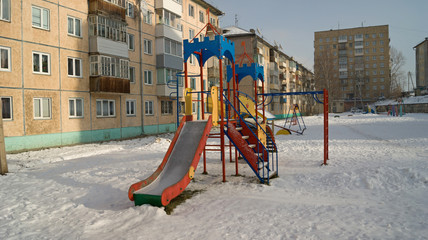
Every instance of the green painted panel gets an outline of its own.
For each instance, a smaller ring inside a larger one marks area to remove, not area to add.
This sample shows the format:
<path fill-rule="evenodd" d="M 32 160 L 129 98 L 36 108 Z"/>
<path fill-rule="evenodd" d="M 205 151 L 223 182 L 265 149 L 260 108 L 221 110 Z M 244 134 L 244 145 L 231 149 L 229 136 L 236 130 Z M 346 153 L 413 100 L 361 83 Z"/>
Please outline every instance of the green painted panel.
<path fill-rule="evenodd" d="M 142 134 L 142 130 L 141 126 L 137 127 L 132 127 L 122 128 L 122 138 L 129 138 L 138 136 Z"/>
<path fill-rule="evenodd" d="M 125 138 L 135 137 L 142 134 L 142 127 L 126 127 L 128 128 L 100 129 L 102 130 L 82 131 L 48 134 L 34 135 L 11 137 L 5 137 L 5 146 L 7 152 L 11 152 L 27 150 L 44 148 L 76 144 L 114 140 Z M 145 134 L 155 134 L 176 131 L 176 124 L 164 124 L 160 125 L 145 126 L 144 128 Z"/>
<path fill-rule="evenodd" d="M 153 206 L 162 207 L 161 196 L 156 195 L 140 194 L 134 194 L 134 202 L 135 206 L 139 206 L 145 204 L 149 204 Z"/>

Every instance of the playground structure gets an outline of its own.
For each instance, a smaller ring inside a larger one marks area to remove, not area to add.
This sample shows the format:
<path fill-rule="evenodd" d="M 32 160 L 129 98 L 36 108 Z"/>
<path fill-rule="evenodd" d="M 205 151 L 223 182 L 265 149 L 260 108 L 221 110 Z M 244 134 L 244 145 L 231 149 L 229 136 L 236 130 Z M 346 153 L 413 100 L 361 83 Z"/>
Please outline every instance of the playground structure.
<path fill-rule="evenodd" d="M 232 151 L 232 145 L 234 149 L 235 174 L 239 176 L 238 165 L 238 153 L 246 162 L 261 183 L 269 184 L 271 178 L 278 175 L 278 153 L 272 129 L 266 125 L 267 120 L 265 109 L 265 98 L 272 95 L 264 93 L 264 80 L 263 67 L 253 62 L 249 65 L 245 64 L 235 64 L 235 52 L 234 43 L 219 35 L 209 22 L 205 27 L 211 27 L 214 33 L 218 34 L 211 39 L 206 37 L 201 41 L 197 38 L 183 41 L 184 67 L 184 75 L 185 95 L 185 115 L 182 119 L 169 148 L 162 162 L 156 171 L 148 178 L 131 185 L 127 196 L 137 205 L 148 204 L 156 206 L 165 206 L 183 191 L 193 177 L 201 155 L 203 155 L 203 172 L 207 174 L 206 163 L 206 151 L 211 150 L 206 143 L 209 137 L 220 139 L 219 149 L 222 163 L 222 181 L 226 182 L 226 159 L 225 152 L 227 145 L 225 139 L 229 139 L 230 162 L 233 162 Z M 220 81 L 219 87 L 213 86 L 210 91 L 204 91 L 203 70 L 204 65 L 212 56 L 218 60 Z M 201 91 L 194 91 L 188 87 L 188 82 L 187 60 L 192 54 L 196 56 L 200 67 L 200 75 Z M 327 164 L 328 152 L 328 94 L 324 89 L 324 121 L 325 125 L 324 164 Z M 239 81 L 248 76 L 254 80 L 254 99 L 239 91 Z M 201 120 L 194 122 L 192 112 L 192 94 L 201 94 Z M 210 116 L 206 119 L 204 109 L 204 95 L 210 96 L 212 104 Z M 227 65 L 227 78 L 225 83 L 223 80 L 223 58 L 228 58 L 231 65 Z M 262 82 L 262 94 L 258 93 L 257 80 Z M 178 101 L 178 85 L 177 87 L 177 103 Z M 261 97 L 261 103 L 257 100 Z"/>

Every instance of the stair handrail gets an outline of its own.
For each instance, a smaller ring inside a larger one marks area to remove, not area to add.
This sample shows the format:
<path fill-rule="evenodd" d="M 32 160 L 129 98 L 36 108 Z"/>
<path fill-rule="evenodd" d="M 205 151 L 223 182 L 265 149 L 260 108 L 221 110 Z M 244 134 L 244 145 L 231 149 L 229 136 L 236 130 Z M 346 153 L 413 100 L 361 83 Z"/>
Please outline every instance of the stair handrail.
<path fill-rule="evenodd" d="M 269 185 L 269 177 L 270 179 L 269 172 L 271 171 L 270 166 L 271 160 L 272 160 L 273 163 L 273 159 L 270 160 L 269 157 L 269 152 L 266 147 L 260 140 L 257 136 L 251 129 L 241 115 L 242 114 L 237 114 L 240 119 L 247 127 L 253 135 L 257 140 L 257 144 L 262 147 L 262 156 L 261 158 L 259 154 L 257 157 L 258 161 L 257 162 L 257 166 L 258 168 L 261 161 L 264 165 L 265 160 L 264 155 L 264 152 L 268 153 L 267 154 L 267 162 L 268 164 L 266 170 L 267 168 L 267 175 L 266 180 L 267 178 L 267 182 Z M 225 95 L 223 93 L 223 98 L 225 99 L 225 103 L 227 104 L 236 111 L 235 107 L 233 105 Z M 271 165 L 277 170 L 278 168 L 278 160 L 277 162 L 278 155 L 276 151 L 276 166 Z M 272 140 L 263 129 L 257 121 L 256 121 L 258 125 L 264 132 L 267 138 L 269 138 Z M 261 179 L 258 173 L 256 171 L 256 174 L 261 181 L 264 182 L 264 179 Z M 265 169 L 263 166 L 263 177 L 265 177 Z M 239 103 L 245 106 L 238 98 Z M 276 148 L 276 144 L 272 141 L 272 142 L 275 146 Z M 249 115 L 254 118 L 250 113 Z M 274 156 L 272 152 L 272 158 Z M 228 121 L 230 119 L 227 119 L 227 123 Z"/>
<path fill-rule="evenodd" d="M 257 126 L 261 128 L 265 135 L 266 135 L 267 139 L 270 139 L 272 143 L 273 143 L 275 148 L 277 149 L 277 145 L 276 144 L 273 140 L 261 126 L 257 120 L 256 120 L 254 116 L 251 115 L 249 111 L 239 98 L 240 97 L 237 97 L 238 103 L 244 107 L 244 108 L 247 112 L 250 117 L 254 119 L 255 123 L 257 123 Z M 276 168 L 274 169 L 278 170 L 278 154 L 276 151 Z M 262 146 L 266 149 L 264 145 L 262 143 Z M 273 158 L 273 154 L 272 152 L 272 156 Z M 237 115 L 241 116 L 240 114 Z M 256 137 L 258 136 L 256 135 L 255 135 Z M 245 124 L 248 126 L 246 123 Z M 273 159 L 272 160 L 273 162 Z"/>

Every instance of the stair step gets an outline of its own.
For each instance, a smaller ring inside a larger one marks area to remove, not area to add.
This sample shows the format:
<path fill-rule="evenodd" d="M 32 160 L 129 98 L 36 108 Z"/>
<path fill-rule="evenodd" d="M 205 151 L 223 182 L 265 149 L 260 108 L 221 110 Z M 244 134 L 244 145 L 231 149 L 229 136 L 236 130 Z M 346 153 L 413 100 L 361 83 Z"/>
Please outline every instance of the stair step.
<path fill-rule="evenodd" d="M 270 164 L 267 162 L 262 162 L 262 164 L 259 163 L 258 165 L 259 165 L 258 169 L 261 170 L 263 168 L 267 168 L 265 169 L 269 170 L 268 165 Z"/>
<path fill-rule="evenodd" d="M 242 136 L 242 140 L 243 139 L 245 140 L 249 138 L 249 136 Z"/>
<path fill-rule="evenodd" d="M 251 148 L 255 148 L 256 146 L 256 144 L 249 144 L 248 146 Z"/>
<path fill-rule="evenodd" d="M 243 130 L 243 128 L 241 127 L 236 127 L 236 130 L 239 131 Z"/>

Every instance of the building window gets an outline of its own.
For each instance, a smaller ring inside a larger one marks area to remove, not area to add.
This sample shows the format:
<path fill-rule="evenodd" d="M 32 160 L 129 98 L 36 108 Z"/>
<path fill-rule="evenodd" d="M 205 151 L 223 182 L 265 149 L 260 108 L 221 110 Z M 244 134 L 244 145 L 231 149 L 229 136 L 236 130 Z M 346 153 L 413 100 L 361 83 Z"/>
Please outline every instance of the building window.
<path fill-rule="evenodd" d="M 50 74 L 50 55 L 46 53 L 34 52 L 33 53 L 33 73 L 46 74 Z"/>
<path fill-rule="evenodd" d="M 383 53 L 384 52 L 384 48 L 380 48 L 380 52 Z"/>
<path fill-rule="evenodd" d="M 180 57 L 182 56 L 182 44 L 179 42 L 166 38 L 165 39 L 165 53 L 173 55 Z"/>
<path fill-rule="evenodd" d="M 147 14 L 144 14 L 143 18 L 143 22 L 150 25 L 152 24 L 152 17 L 153 13 L 148 10 L 146 13 Z"/>
<path fill-rule="evenodd" d="M 382 38 L 384 37 L 384 34 L 383 33 L 379 33 L 379 37 Z"/>
<path fill-rule="evenodd" d="M 81 70 L 82 68 L 81 59 L 77 58 L 73 58 L 69 57 L 68 60 L 68 76 L 71 77 L 82 77 Z"/>
<path fill-rule="evenodd" d="M 0 0 L 0 20 L 10 21 L 10 0 Z"/>
<path fill-rule="evenodd" d="M 11 61 L 10 52 L 11 52 L 9 47 L 6 47 L 0 46 L 0 71 L 11 71 Z"/>
<path fill-rule="evenodd" d="M 197 108 L 197 104 L 194 102 L 192 102 L 192 114 L 196 114 Z"/>
<path fill-rule="evenodd" d="M 373 90 L 377 90 L 377 86 L 373 86 Z"/>
<path fill-rule="evenodd" d="M 129 67 L 129 77 L 130 83 L 135 83 L 135 67 Z"/>
<path fill-rule="evenodd" d="M 154 101 L 145 101 L 145 115 L 154 115 L 153 102 Z"/>
<path fill-rule="evenodd" d="M 203 11 L 199 11 L 199 21 L 203 23 L 204 23 L 204 15 Z"/>
<path fill-rule="evenodd" d="M 69 16 L 68 17 L 68 34 L 74 36 L 81 37 L 81 20 L 77 18 Z"/>
<path fill-rule="evenodd" d="M 195 89 L 196 89 L 196 78 L 192 78 L 194 77 L 190 78 L 190 88 Z"/>
<path fill-rule="evenodd" d="M 103 16 L 91 15 L 89 17 L 89 32 L 90 36 L 97 36 L 106 38 L 114 41 L 125 42 L 127 41 L 127 28 L 126 23 L 108 18 Z"/>
<path fill-rule="evenodd" d="M 188 9 L 189 13 L 188 11 L 189 16 L 194 17 L 194 6 L 189 4 L 189 11 Z"/>
<path fill-rule="evenodd" d="M 134 35 L 132 34 L 128 34 L 128 50 L 134 51 L 135 50 Z"/>
<path fill-rule="evenodd" d="M 169 115 L 173 114 L 173 105 L 172 101 L 161 101 L 161 114 L 165 115 Z"/>
<path fill-rule="evenodd" d="M 126 100 L 126 115 L 129 116 L 136 116 L 136 100 Z"/>
<path fill-rule="evenodd" d="M 210 17 L 210 23 L 214 26 L 216 26 L 216 20 L 215 19 Z"/>
<path fill-rule="evenodd" d="M 148 70 L 145 70 L 144 73 L 144 83 L 148 85 L 152 85 L 153 84 L 152 71 Z"/>
<path fill-rule="evenodd" d="M 47 30 L 49 30 L 49 21 L 50 23 L 49 16 L 49 9 L 33 6 L 32 7 L 32 26 L 35 27 Z"/>
<path fill-rule="evenodd" d="M 123 8 L 124 8 L 126 7 L 125 2 L 124 0 L 103 0 L 111 3 L 112 3 Z"/>
<path fill-rule="evenodd" d="M 152 53 L 152 41 L 147 39 L 144 39 L 144 53 L 147 54 L 151 55 Z"/>
<path fill-rule="evenodd" d="M 34 105 L 34 119 L 50 119 L 51 117 L 51 99 L 49 98 L 35 98 L 33 99 Z"/>
<path fill-rule="evenodd" d="M 372 34 L 372 38 L 376 38 L 376 34 Z"/>
<path fill-rule="evenodd" d="M 126 4 L 126 16 L 131 17 L 129 18 L 134 18 L 134 5 L 128 1 Z"/>
<path fill-rule="evenodd" d="M 2 119 L 5 120 L 12 120 L 12 97 L 1 97 L 2 105 Z"/>
<path fill-rule="evenodd" d="M 96 109 L 97 117 L 114 117 L 115 115 L 115 100 L 109 100 L 101 99 L 97 99 L 96 102 Z"/>
<path fill-rule="evenodd" d="M 129 79 L 129 61 L 124 59 L 109 57 L 101 55 L 92 55 L 94 56 L 90 56 L 90 75 L 93 76 L 109 76 L 127 79 Z"/>
<path fill-rule="evenodd" d="M 83 102 L 83 98 L 69 98 L 69 117 L 72 118 L 83 118 L 83 111 L 84 107 Z"/>

